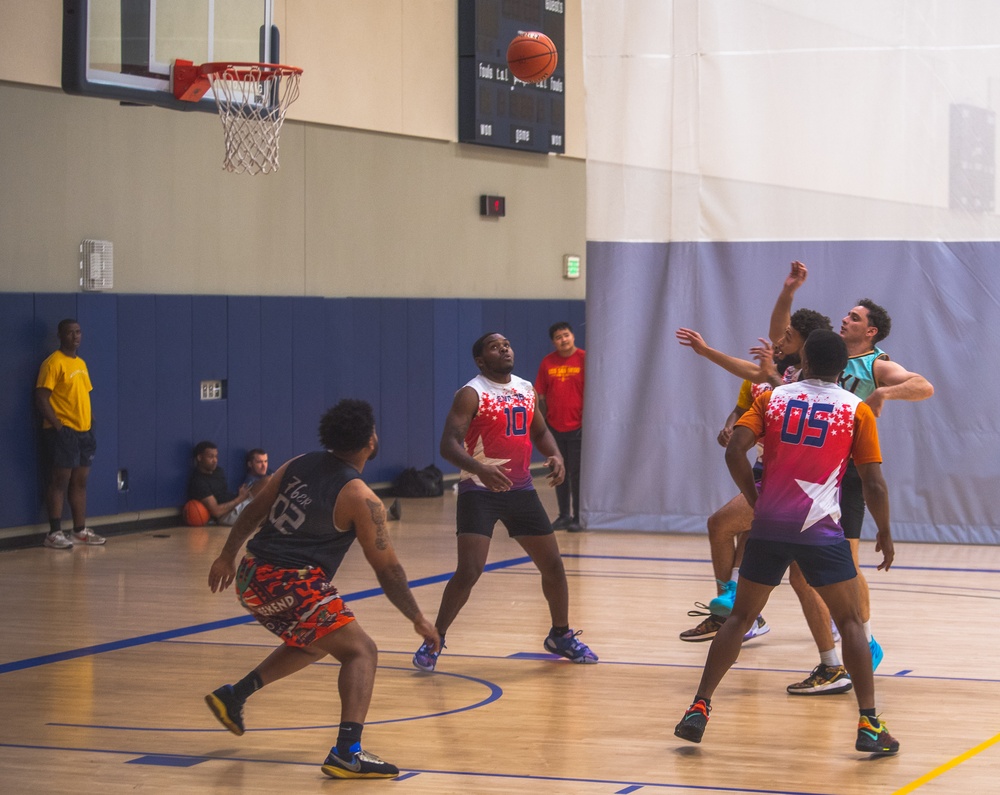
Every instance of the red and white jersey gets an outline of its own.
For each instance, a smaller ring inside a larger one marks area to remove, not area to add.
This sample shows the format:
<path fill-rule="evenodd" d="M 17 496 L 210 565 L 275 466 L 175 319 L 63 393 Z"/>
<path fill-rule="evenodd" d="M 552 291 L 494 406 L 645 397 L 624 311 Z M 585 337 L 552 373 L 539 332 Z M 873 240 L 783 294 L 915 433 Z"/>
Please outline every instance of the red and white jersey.
<path fill-rule="evenodd" d="M 501 466 L 512 483 L 511 490 L 533 490 L 532 478 L 529 469 L 532 450 L 530 431 L 535 409 L 535 392 L 531 382 L 511 374 L 508 384 L 495 383 L 481 374 L 466 384 L 478 393 L 479 405 L 465 437 L 465 447 L 468 454 L 479 462 Z M 481 481 L 471 473 L 463 470 L 460 475 L 459 492 L 474 490 L 488 491 Z"/>
<path fill-rule="evenodd" d="M 737 401 L 737 406 L 745 411 L 749 409 L 757 398 L 775 388 L 768 382 L 753 383 L 744 379 Z M 798 375 L 799 369 L 792 367 L 787 367 L 781 377 L 784 384 L 791 383 Z M 763 442 L 759 439 L 756 445 L 757 463 L 763 466 Z"/>
<path fill-rule="evenodd" d="M 766 392 L 775 389 L 770 383 L 765 381 L 760 383 L 751 384 L 749 387 L 750 394 L 753 400 L 755 400 Z M 788 366 L 781 375 L 782 384 L 787 384 L 792 383 L 798 378 L 800 371 L 798 367 Z"/>
<path fill-rule="evenodd" d="M 875 418 L 869 407 L 858 397 L 832 383 L 811 379 L 782 386 L 760 396 L 736 424 L 751 429 L 764 444 L 764 473 L 751 530 L 751 538 L 811 544 L 832 544 L 844 539 L 840 523 L 840 485 L 849 459 L 853 456 L 856 464 L 882 462 Z"/>

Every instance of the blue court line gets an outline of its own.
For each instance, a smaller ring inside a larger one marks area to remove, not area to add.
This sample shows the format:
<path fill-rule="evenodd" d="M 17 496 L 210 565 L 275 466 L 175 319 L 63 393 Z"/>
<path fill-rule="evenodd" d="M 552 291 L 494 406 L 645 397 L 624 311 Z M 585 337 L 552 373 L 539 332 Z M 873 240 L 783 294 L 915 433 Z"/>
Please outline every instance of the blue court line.
<path fill-rule="evenodd" d="M 551 662 L 563 665 L 563 658 L 541 652 L 516 652 L 509 655 L 501 656 L 481 654 L 447 654 L 448 660 L 470 659 L 489 660 L 517 660 Z M 894 674 L 875 674 L 876 679 L 905 678 L 915 680 L 937 681 L 963 683 L 967 682 L 991 684 L 1000 683 L 1000 678 L 962 677 L 931 675 L 912 675 L 912 669 L 904 669 Z M 612 660 L 602 657 L 600 666 L 617 666 L 657 668 L 701 671 L 704 666 L 702 662 L 681 663 L 647 662 L 631 660 Z M 785 669 L 756 667 L 748 665 L 734 665 L 732 670 L 742 672 L 775 673 L 786 675 L 795 675 L 803 673 L 803 669 Z M 210 641 L 181 641 L 172 641 L 181 644 L 188 643 L 202 645 L 235 646 L 248 646 L 264 648 L 274 648 L 265 643 L 254 644 Z M 412 650 L 379 649 L 380 656 L 395 655 L 412 656 Z M 321 661 L 312 665 L 338 665 L 338 663 Z M 432 675 L 446 673 L 442 671 L 435 671 Z M 420 675 L 415 669 L 411 672 Z"/>
<path fill-rule="evenodd" d="M 542 652 L 518 652 L 506 656 L 505 659 L 526 660 L 558 661 L 562 658 L 558 655 Z"/>
<path fill-rule="evenodd" d="M 693 563 L 710 564 L 710 559 L 700 558 L 694 559 L 688 558 L 638 556 L 610 555 L 603 555 L 572 553 L 563 552 L 561 555 L 563 559 L 588 559 L 625 560 L 659 562 Z M 922 566 L 914 566 L 898 565 L 894 563 L 891 571 L 922 571 L 968 573 L 987 573 L 1000 574 L 1000 569 L 982 568 Z M 862 564 L 861 568 L 877 570 L 878 564 Z"/>
<path fill-rule="evenodd" d="M 198 757 L 168 756 L 160 754 L 151 754 L 126 761 L 126 764 L 138 764 L 155 766 L 176 767 L 191 767 L 206 762 L 206 759 Z"/>
<path fill-rule="evenodd" d="M 0 675 L 50 664 L 139 646 L 251 623 L 255 620 L 252 616 L 244 615 L 232 618 L 164 631 L 26 659 L 0 664 Z M 563 559 L 628 560 L 655 562 L 710 563 L 709 559 L 671 558 L 641 556 L 598 555 L 563 553 Z M 894 570 L 955 572 L 964 573 L 1000 573 L 998 569 L 982 569 L 918 566 L 893 566 Z M 486 564 L 483 571 L 492 571 L 519 566 L 530 562 L 530 557 L 525 556 Z M 451 578 L 453 571 L 409 581 L 410 588 L 443 582 Z M 382 588 L 376 587 L 343 596 L 345 600 L 356 601 L 383 594 Z M 875 569 L 875 565 L 861 567 Z"/>
<path fill-rule="evenodd" d="M 115 641 L 95 645 L 11 662 L 0 665 L 0 674 L 12 672 L 54 663 L 157 642 L 183 636 L 250 623 L 254 620 L 251 616 L 240 616 L 222 620 Z"/>
<path fill-rule="evenodd" d="M 365 725 L 376 725 L 398 723 L 446 716 L 487 706 L 503 696 L 503 689 L 494 682 L 462 673 L 439 671 L 422 675 L 447 677 L 466 680 L 484 686 L 488 692 L 487 696 L 474 703 L 448 710 L 406 717 L 367 721 Z M 92 724 L 49 722 L 48 726 L 75 728 L 144 732 L 183 733 L 228 733 L 228 729 L 222 728 L 203 729 L 199 728 L 178 728 L 119 726 Z M 339 719 L 336 723 L 319 725 L 306 725 L 279 727 L 263 727 L 247 729 L 247 733 L 270 731 L 298 731 L 337 728 L 340 724 Z M 414 668 L 402 668 L 390 666 L 379 666 L 379 670 L 395 670 L 418 675 Z"/>
<path fill-rule="evenodd" d="M 493 778 L 514 781 L 585 784 L 604 784 L 622 787 L 637 787 L 670 790 L 692 790 L 712 792 L 742 793 L 746 795 L 838 795 L 838 792 L 784 790 L 655 782 L 534 775 L 522 775 L 506 773 L 490 773 L 449 770 L 406 768 L 404 774 L 408 778 L 421 774 L 466 777 L 485 779 Z M 0 748 L 94 754 L 106 754 L 139 758 L 153 756 L 165 759 L 174 758 L 180 760 L 198 760 L 202 762 L 236 762 L 254 764 L 267 764 L 316 768 L 320 763 L 272 759 L 250 758 L 235 756 L 196 756 L 188 754 L 157 754 L 140 751 L 133 751 L 26 744 L 0 743 Z M 698 752 L 698 748 L 685 746 L 680 749 L 686 752 Z"/>
<path fill-rule="evenodd" d="M 255 622 L 253 616 L 245 615 L 232 618 L 164 631 L 31 658 L 0 664 L 0 675 L 12 672 L 64 661 L 148 644 Z M 483 571 L 491 571 L 530 563 L 530 557 L 525 556 L 487 564 Z M 454 572 L 421 578 L 408 582 L 411 588 L 438 583 L 450 579 Z M 379 587 L 342 596 L 345 601 L 355 601 L 381 595 L 384 591 Z"/>

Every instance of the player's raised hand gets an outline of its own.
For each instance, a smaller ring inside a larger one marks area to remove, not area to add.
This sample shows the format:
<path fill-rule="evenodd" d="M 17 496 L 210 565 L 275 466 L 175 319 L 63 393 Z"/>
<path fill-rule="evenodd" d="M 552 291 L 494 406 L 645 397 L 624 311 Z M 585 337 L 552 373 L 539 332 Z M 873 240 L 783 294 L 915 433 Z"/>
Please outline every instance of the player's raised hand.
<path fill-rule="evenodd" d="M 758 345 L 752 347 L 748 350 L 750 354 L 761 366 L 765 366 L 768 362 L 773 364 L 775 350 L 770 341 L 764 338 L 758 338 Z"/>
<path fill-rule="evenodd" d="M 701 335 L 694 330 L 681 327 L 674 333 L 680 345 L 692 348 L 698 355 L 703 355 L 709 346 L 705 342 Z"/>
<path fill-rule="evenodd" d="M 806 280 L 808 273 L 807 267 L 801 261 L 792 261 L 790 272 L 786 278 L 784 284 L 784 288 L 793 292 L 799 288 Z"/>

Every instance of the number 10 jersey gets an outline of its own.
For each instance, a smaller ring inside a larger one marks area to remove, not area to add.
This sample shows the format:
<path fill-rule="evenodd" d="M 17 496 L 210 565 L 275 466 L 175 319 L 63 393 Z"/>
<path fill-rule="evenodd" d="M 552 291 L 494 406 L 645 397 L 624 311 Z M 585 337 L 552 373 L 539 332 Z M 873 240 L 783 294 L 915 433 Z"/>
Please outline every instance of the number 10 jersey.
<path fill-rule="evenodd" d="M 478 461 L 501 467 L 512 482 L 511 490 L 534 490 L 529 468 L 532 451 L 530 431 L 535 409 L 535 392 L 532 383 L 512 374 L 507 384 L 497 383 L 481 375 L 468 382 L 467 386 L 475 390 L 479 399 L 479 404 L 465 437 L 465 447 L 468 454 Z M 463 470 L 460 477 L 459 493 L 470 491 L 489 491 L 475 475 Z"/>

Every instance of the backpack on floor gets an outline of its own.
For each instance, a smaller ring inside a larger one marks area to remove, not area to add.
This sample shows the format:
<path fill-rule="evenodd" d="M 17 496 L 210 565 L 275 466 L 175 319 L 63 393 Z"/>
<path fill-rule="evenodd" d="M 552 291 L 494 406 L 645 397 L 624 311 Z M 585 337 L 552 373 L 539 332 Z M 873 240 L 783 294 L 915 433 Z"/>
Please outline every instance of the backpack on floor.
<path fill-rule="evenodd" d="M 393 496 L 410 498 L 415 497 L 434 497 L 443 495 L 444 489 L 442 472 L 435 465 L 430 465 L 422 469 L 407 468 L 399 475 L 394 484 Z"/>

